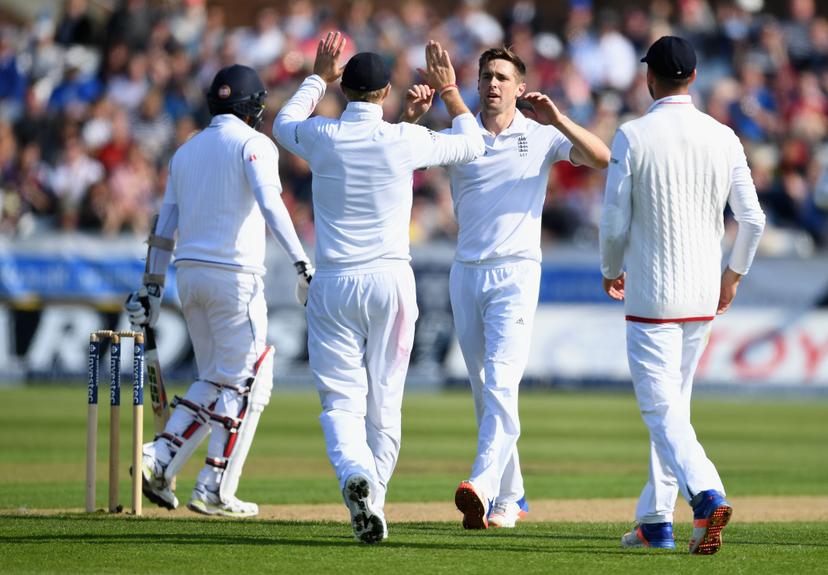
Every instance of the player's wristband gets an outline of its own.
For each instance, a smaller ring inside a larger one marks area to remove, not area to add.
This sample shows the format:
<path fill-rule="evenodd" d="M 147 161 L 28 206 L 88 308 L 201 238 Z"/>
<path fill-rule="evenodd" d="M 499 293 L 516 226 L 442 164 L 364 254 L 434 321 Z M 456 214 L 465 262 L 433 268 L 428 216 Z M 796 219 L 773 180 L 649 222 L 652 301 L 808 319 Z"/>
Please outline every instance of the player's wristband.
<path fill-rule="evenodd" d="M 450 83 L 443 86 L 439 91 L 439 96 L 442 98 L 445 93 L 451 90 L 459 90 L 458 86 L 454 83 Z"/>

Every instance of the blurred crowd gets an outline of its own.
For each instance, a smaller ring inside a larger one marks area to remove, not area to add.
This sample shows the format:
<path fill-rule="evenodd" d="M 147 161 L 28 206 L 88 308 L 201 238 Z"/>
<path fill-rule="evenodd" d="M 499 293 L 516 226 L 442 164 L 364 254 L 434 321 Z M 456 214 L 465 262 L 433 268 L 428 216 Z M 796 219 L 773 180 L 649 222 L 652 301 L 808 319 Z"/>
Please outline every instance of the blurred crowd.
<path fill-rule="evenodd" d="M 268 115 L 262 129 L 269 134 L 273 116 L 310 70 L 319 36 L 332 28 L 346 32 L 349 52 L 372 50 L 384 55 L 392 66 L 394 91 L 385 104 L 385 118 L 394 122 L 399 116 L 406 87 L 417 81 L 416 68 L 424 65 L 424 44 L 436 38 L 450 51 L 465 100 L 476 109 L 477 56 L 487 47 L 509 44 L 528 64 L 527 88 L 547 93 L 565 113 L 610 142 L 619 123 L 644 113 L 651 102 L 639 59 L 653 40 L 665 34 L 683 35 L 696 45 L 699 75 L 692 92 L 696 105 L 732 128 L 741 137 L 769 225 L 761 248 L 764 253 L 807 255 L 828 245 L 828 151 L 828 18 L 817 13 L 816 0 L 790 0 L 785 15 L 763 12 L 763 0 L 737 0 L 711 3 L 707 0 L 653 0 L 639 9 L 620 2 L 599 10 L 588 0 L 569 0 L 567 14 L 552 28 L 540 26 L 538 1 L 516 0 L 503 12 L 489 11 L 484 0 L 459 0 L 447 15 L 421 0 L 403 0 L 397 3 L 352 0 L 336 11 L 309 0 L 293 0 L 283 9 L 264 7 L 248 26 L 229 28 L 225 8 L 198 0 L 125 0 L 114 2 L 111 11 L 92 10 L 87 0 L 66 0 L 52 13 L 44 12 L 25 26 L 0 29 L 0 234 L 23 236 L 54 229 L 145 235 L 162 196 L 168 161 L 177 146 L 210 121 L 203 95 L 218 68 L 237 62 L 257 68 L 268 87 Z M 559 163 L 552 169 L 543 221 L 545 240 L 595 245 L 605 173 Z M 446 173 L 438 169 L 415 173 L 411 239 L 414 244 L 454 238 L 455 228 Z M 280 170 L 285 199 L 303 241 L 313 244 L 310 173 L 305 162 L 283 151 Z M 345 104 L 338 90 L 332 88 L 316 112 L 336 117 Z M 447 126 L 445 111 L 438 102 L 422 121 L 435 129 Z"/>

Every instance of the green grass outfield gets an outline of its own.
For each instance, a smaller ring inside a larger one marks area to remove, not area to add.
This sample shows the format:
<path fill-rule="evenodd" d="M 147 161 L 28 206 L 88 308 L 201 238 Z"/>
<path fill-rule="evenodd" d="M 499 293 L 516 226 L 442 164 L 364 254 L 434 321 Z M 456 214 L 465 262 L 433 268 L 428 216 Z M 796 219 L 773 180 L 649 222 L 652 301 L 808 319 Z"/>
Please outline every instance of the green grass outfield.
<path fill-rule="evenodd" d="M 739 523 L 737 511 L 725 534 L 726 546 L 715 557 L 687 557 L 681 552 L 651 552 L 619 549 L 617 542 L 627 523 L 524 523 L 513 531 L 464 532 L 458 522 L 391 524 L 391 540 L 372 549 L 353 542 L 347 524 L 330 522 L 228 521 L 92 516 L 76 513 L 33 515 L 20 510 L 77 510 L 84 506 L 85 388 L 43 386 L 0 389 L 0 455 L 0 561 L 1 572 L 103 572 L 144 571 L 164 573 L 263 572 L 344 572 L 355 569 L 389 572 L 632 572 L 709 572 L 713 560 L 723 573 L 828 573 L 828 523 Z M 647 475 L 647 437 L 632 395 L 556 393 L 525 393 L 520 397 L 523 428 L 520 449 L 529 500 L 636 497 Z M 694 425 L 733 497 L 772 495 L 828 496 L 828 400 L 700 399 L 694 405 Z M 337 503 L 341 499 L 327 459 L 317 418 L 319 409 L 314 393 L 276 393 L 263 418 L 242 479 L 239 496 L 263 504 Z M 433 395 L 409 394 L 404 403 L 403 445 L 397 471 L 390 487 L 388 502 L 451 501 L 457 482 L 467 476 L 475 449 L 475 427 L 470 395 L 455 393 Z M 99 430 L 98 507 L 105 505 L 107 407 L 102 404 Z M 127 502 L 130 410 L 125 404 L 122 416 L 122 498 Z M 185 501 L 204 454 L 203 446 L 179 477 L 179 496 Z M 689 525 L 676 526 L 680 550 L 689 535 Z M 147 409 L 145 428 L 151 431 L 151 415 Z"/>

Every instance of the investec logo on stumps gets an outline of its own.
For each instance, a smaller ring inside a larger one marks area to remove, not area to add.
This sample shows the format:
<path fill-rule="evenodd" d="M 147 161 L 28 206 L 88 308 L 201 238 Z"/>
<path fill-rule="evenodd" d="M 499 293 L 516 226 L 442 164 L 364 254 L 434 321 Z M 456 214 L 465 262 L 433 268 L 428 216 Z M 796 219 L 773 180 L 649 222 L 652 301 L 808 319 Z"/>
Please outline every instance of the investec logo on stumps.
<path fill-rule="evenodd" d="M 87 390 L 89 404 L 97 404 L 97 395 L 98 375 L 97 371 L 98 365 L 98 343 L 89 343 L 88 370 L 88 374 L 89 374 Z"/>
<path fill-rule="evenodd" d="M 143 405 L 144 366 L 143 362 L 144 356 L 144 348 L 143 344 L 136 344 L 134 348 L 133 361 L 133 376 L 135 380 L 133 383 L 133 405 Z"/>
<path fill-rule="evenodd" d="M 112 342 L 110 352 L 111 356 L 110 375 L 111 380 L 110 389 L 110 405 L 115 406 L 120 405 L 120 355 L 121 349 L 119 344 Z"/>

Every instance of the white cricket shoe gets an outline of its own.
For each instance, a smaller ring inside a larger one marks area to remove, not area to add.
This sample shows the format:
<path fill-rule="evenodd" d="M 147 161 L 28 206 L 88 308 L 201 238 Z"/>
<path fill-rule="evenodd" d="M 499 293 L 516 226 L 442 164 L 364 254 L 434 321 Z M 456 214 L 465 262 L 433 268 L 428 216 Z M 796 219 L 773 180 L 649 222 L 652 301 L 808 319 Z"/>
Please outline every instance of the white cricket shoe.
<path fill-rule="evenodd" d="M 177 508 L 179 503 L 177 498 L 164 477 L 164 469 L 158 461 L 144 448 L 142 454 L 142 463 L 141 467 L 142 479 L 142 492 L 151 502 L 161 507 L 169 510 L 173 510 Z M 132 468 L 129 473 L 132 474 Z"/>
<path fill-rule="evenodd" d="M 528 512 L 518 502 L 499 502 L 494 505 L 488 518 L 489 526 L 493 528 L 514 528 L 518 520 L 522 519 Z"/>
<path fill-rule="evenodd" d="M 197 484 L 192 493 L 191 498 L 187 505 L 190 510 L 202 514 L 212 516 L 219 516 L 235 518 L 243 518 L 256 516 L 259 512 L 258 505 L 254 503 L 242 501 L 235 497 L 230 498 L 228 501 L 222 501 L 218 493 L 210 491 L 200 484 Z"/>
<path fill-rule="evenodd" d="M 353 474 L 346 479 L 343 495 L 346 504 L 350 512 L 355 538 L 359 541 L 369 544 L 377 543 L 387 538 L 387 525 L 383 514 L 372 507 L 371 499 L 371 486 L 369 480 L 360 474 Z"/>

